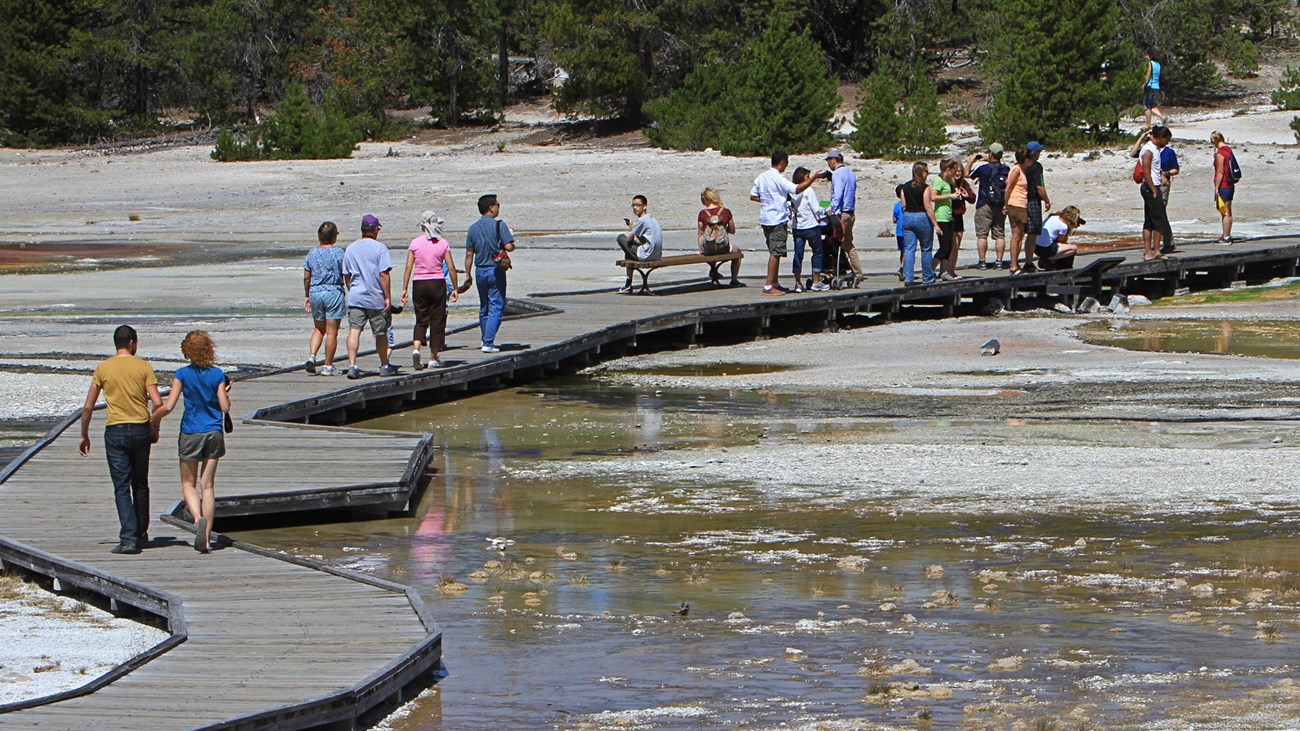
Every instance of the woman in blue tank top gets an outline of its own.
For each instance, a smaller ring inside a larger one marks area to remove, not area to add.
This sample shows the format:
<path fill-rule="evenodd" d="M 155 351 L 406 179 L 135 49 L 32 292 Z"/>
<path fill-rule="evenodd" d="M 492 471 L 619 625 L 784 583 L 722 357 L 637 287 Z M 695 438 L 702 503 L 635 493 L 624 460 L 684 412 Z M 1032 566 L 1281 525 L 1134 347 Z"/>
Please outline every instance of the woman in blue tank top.
<path fill-rule="evenodd" d="M 183 498 L 196 529 L 194 548 L 203 553 L 209 553 L 215 506 L 215 480 L 219 459 L 225 455 L 224 429 L 230 405 L 225 374 L 215 366 L 215 348 L 207 332 L 195 330 L 187 334 L 181 345 L 182 354 L 191 362 L 175 372 L 166 403 L 152 414 L 155 427 L 173 410 L 183 395 L 185 406 L 178 439 L 178 449 Z"/>
<path fill-rule="evenodd" d="M 1165 116 L 1159 108 L 1160 81 L 1162 66 L 1155 58 L 1152 51 L 1147 51 L 1144 56 L 1147 66 L 1143 92 L 1143 105 L 1145 112 L 1146 129 L 1152 129 L 1152 116 L 1158 117 L 1160 126 L 1165 124 Z"/>

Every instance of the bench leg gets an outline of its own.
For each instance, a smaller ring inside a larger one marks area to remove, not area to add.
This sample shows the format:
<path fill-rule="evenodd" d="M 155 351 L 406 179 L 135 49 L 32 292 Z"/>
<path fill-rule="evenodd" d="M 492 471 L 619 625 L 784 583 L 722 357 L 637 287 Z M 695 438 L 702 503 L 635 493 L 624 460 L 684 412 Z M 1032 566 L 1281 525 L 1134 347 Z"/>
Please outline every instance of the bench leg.
<path fill-rule="evenodd" d="M 723 262 L 710 262 L 710 279 L 712 284 L 716 286 L 721 286 L 721 277 L 719 269 Z"/>
<path fill-rule="evenodd" d="M 652 270 L 646 269 L 637 269 L 642 279 L 642 284 L 638 294 L 643 295 L 652 294 L 648 285 L 648 276 Z"/>

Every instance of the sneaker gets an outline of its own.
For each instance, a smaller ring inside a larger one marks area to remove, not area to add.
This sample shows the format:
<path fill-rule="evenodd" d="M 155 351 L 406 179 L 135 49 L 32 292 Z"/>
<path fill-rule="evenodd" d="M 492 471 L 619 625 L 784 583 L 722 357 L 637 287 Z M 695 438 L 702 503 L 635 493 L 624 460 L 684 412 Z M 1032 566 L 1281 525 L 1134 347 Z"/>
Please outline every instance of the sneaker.
<path fill-rule="evenodd" d="M 987 270 L 989 267 L 987 263 L 982 260 L 978 261 L 974 268 L 977 270 Z"/>
<path fill-rule="evenodd" d="M 764 286 L 762 293 L 765 296 L 781 296 L 786 294 L 786 292 L 779 288 L 770 287 Z"/>
<path fill-rule="evenodd" d="M 829 291 L 831 288 L 827 283 L 823 282 L 818 282 L 811 287 L 811 291 L 822 292 Z"/>
<path fill-rule="evenodd" d="M 353 380 L 361 378 L 361 372 L 359 368 L 355 366 L 350 366 L 347 371 L 347 378 Z"/>
<path fill-rule="evenodd" d="M 325 376 L 335 376 L 338 374 L 338 370 L 334 366 L 330 365 L 325 365 L 318 370 L 318 375 Z"/>
<path fill-rule="evenodd" d="M 305 361 L 304 368 L 306 372 L 310 374 L 315 375 L 317 372 L 316 364 L 313 358 L 310 358 Z"/>
<path fill-rule="evenodd" d="M 899 281 L 906 281 L 905 278 L 904 273 L 902 268 L 900 267 L 898 270 L 897 274 Z"/>
<path fill-rule="evenodd" d="M 398 367 L 390 363 L 384 364 L 379 368 L 379 374 L 382 376 L 395 376 L 399 375 L 399 371 Z"/>
<path fill-rule="evenodd" d="M 793 292 L 798 293 L 802 293 L 805 291 L 804 287 L 802 283 L 796 283 L 795 288 L 794 286 Z"/>
<path fill-rule="evenodd" d="M 1232 237 L 1221 237 L 1214 243 L 1221 245 L 1231 245 L 1235 242 Z"/>
<path fill-rule="evenodd" d="M 486 353 L 500 353 L 500 348 L 493 345 L 483 345 L 481 348 L 481 352 Z"/>
<path fill-rule="evenodd" d="M 946 272 L 942 272 L 938 278 L 944 281 L 953 281 L 959 278 L 950 273 Z"/>
<path fill-rule="evenodd" d="M 447 364 L 439 359 L 434 359 L 429 365 L 429 367 L 434 368 L 442 368 L 447 367 Z"/>
<path fill-rule="evenodd" d="M 124 554 L 131 555 L 140 554 L 141 550 L 138 545 L 124 542 L 121 542 L 109 550 L 112 554 Z"/>
<path fill-rule="evenodd" d="M 420 353 L 417 351 L 412 353 L 412 365 L 413 369 L 418 370 L 423 370 L 425 367 L 421 359 Z"/>
<path fill-rule="evenodd" d="M 633 291 L 631 285 L 626 285 L 617 289 L 617 293 L 622 294 L 629 294 Z"/>

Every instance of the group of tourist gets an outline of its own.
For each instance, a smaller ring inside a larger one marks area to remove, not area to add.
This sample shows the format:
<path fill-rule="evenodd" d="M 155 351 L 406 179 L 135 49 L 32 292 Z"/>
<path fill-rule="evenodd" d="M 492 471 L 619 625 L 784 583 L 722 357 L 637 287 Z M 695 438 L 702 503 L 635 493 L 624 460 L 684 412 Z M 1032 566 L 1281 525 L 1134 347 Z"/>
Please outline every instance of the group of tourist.
<path fill-rule="evenodd" d="M 82 411 L 79 453 L 85 458 L 91 451 L 89 428 L 93 411 L 101 393 L 107 402 L 104 444 L 120 527 L 117 544 L 110 551 L 116 554 L 139 554 L 149 543 L 149 467 L 151 446 L 159 440 L 161 421 L 172 412 L 183 397 L 184 409 L 178 440 L 179 469 L 184 503 L 195 524 L 194 548 L 201 553 L 210 553 L 212 527 L 215 516 L 215 484 L 218 462 L 226 453 L 224 435 L 234 427 L 230 419 L 229 380 L 216 364 L 215 346 L 205 331 L 190 331 L 181 342 L 181 353 L 190 363 L 175 372 L 166 402 L 161 397 L 155 373 L 149 362 L 137 357 L 138 335 L 134 328 L 122 324 L 112 335 L 116 352 L 95 369 Z"/>
<path fill-rule="evenodd" d="M 448 302 L 454 302 L 477 281 L 480 304 L 481 351 L 488 354 L 501 351 L 494 341 L 505 310 L 509 253 L 515 249 L 514 233 L 500 218 L 500 201 L 491 193 L 478 199 L 479 220 L 470 226 L 466 236 L 465 282 L 461 285 L 450 242 L 444 237 L 444 220 L 433 210 L 423 212 L 418 226 L 420 233 L 409 242 L 400 295 L 394 302 L 392 287 L 392 262 L 387 246 L 378 240 L 382 225 L 375 215 L 366 214 L 361 221 L 360 238 L 342 250 L 337 248 L 338 228 L 333 222 L 322 223 L 318 230 L 318 246 L 309 252 L 304 263 L 304 310 L 311 313 L 314 325 L 305 366 L 307 373 L 330 376 L 339 373 L 334 365 L 339 327 L 345 315 L 348 321 L 347 349 L 347 378 L 356 380 L 363 375 L 356 362 L 362 334 L 368 328 L 373 336 L 382 376 L 395 376 L 400 371 L 390 360 L 392 315 L 402 312 L 409 301 L 415 313 L 412 335 L 412 368 L 445 367 L 439 356 L 444 348 Z M 422 349 L 428 345 L 429 361 L 422 360 Z M 323 361 L 317 361 L 323 345 Z"/>

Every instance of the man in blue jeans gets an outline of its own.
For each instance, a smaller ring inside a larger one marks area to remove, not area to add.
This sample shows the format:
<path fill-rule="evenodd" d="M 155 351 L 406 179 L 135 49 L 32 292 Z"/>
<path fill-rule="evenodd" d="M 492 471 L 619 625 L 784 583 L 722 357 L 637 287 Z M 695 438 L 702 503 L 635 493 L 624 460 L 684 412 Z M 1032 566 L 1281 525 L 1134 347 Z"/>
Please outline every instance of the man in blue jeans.
<path fill-rule="evenodd" d="M 480 321 L 482 353 L 498 353 L 501 349 L 495 345 L 495 338 L 501 322 L 506 302 L 507 266 L 500 266 L 498 261 L 504 253 L 515 251 L 513 232 L 508 225 L 499 220 L 500 204 L 495 194 L 486 194 L 478 199 L 478 209 L 482 217 L 468 228 L 467 235 L 465 269 L 474 273 L 480 300 Z"/>
<path fill-rule="evenodd" d="M 155 375 L 150 364 L 136 356 L 138 336 L 134 328 L 123 324 L 114 331 L 116 354 L 97 366 L 83 407 L 79 451 L 82 457 L 88 457 L 90 450 L 89 426 L 96 403 L 102 391 L 107 403 L 107 424 L 105 430 L 105 449 L 120 525 L 119 542 L 110 552 L 117 554 L 138 554 L 148 539 L 149 507 L 148 469 L 151 445 L 157 441 L 158 433 L 151 424 L 151 411 L 160 408 L 162 404 Z"/>

